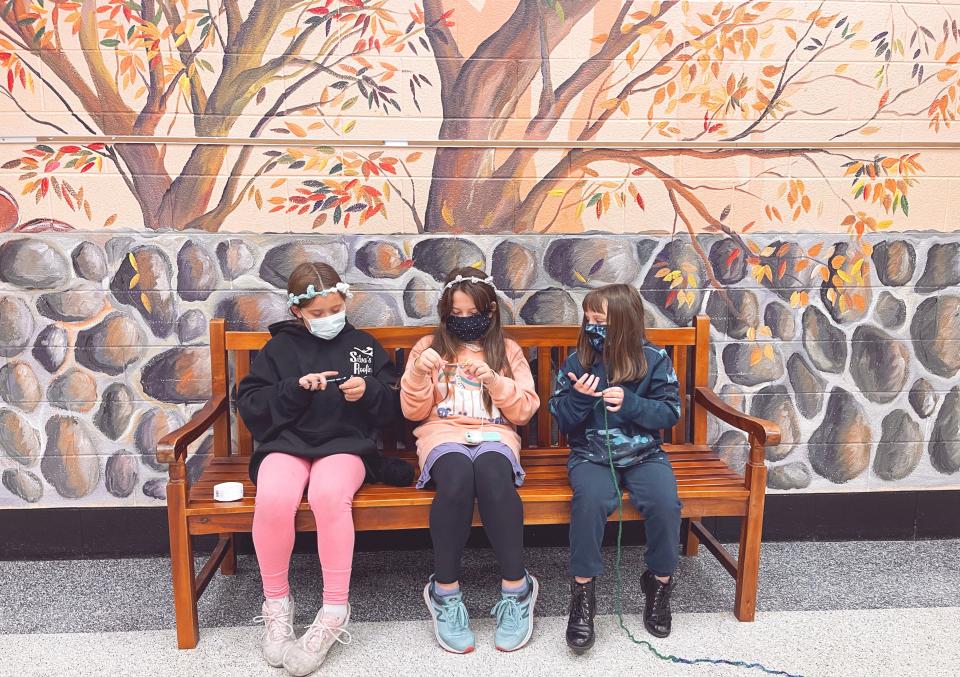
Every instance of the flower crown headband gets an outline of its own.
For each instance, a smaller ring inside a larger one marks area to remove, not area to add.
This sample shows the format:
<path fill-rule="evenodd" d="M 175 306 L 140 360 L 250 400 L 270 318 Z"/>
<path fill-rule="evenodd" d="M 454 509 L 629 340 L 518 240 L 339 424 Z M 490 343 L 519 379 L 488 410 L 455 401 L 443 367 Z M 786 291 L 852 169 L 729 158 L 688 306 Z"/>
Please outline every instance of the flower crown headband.
<path fill-rule="evenodd" d="M 323 297 L 333 293 L 339 293 L 348 298 L 352 298 L 352 294 L 350 291 L 350 285 L 343 282 L 338 282 L 333 287 L 319 290 L 316 290 L 313 284 L 308 285 L 304 293 L 297 295 L 289 293 L 287 303 L 289 308 L 295 305 L 300 305 L 303 301 L 311 299 L 318 296 Z"/>
<path fill-rule="evenodd" d="M 494 284 L 492 276 L 489 276 L 485 278 L 480 278 L 469 276 L 465 277 L 458 274 L 455 278 L 446 284 L 441 291 L 442 294 L 452 287 L 464 282 L 469 282 L 489 285 L 496 292 L 496 287 Z"/>

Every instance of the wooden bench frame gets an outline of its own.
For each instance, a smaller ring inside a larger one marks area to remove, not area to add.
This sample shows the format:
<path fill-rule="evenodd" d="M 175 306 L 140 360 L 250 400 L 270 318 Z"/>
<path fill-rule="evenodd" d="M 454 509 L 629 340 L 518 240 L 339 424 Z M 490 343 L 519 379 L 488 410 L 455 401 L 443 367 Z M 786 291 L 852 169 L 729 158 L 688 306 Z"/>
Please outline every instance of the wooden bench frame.
<path fill-rule="evenodd" d="M 725 403 L 708 387 L 710 319 L 698 315 L 692 327 L 647 330 L 651 341 L 670 350 L 680 385 L 683 414 L 675 427 L 665 432 L 666 448 L 677 474 L 683 508 L 682 550 L 685 555 L 695 555 L 701 542 L 736 580 L 734 613 L 741 622 L 754 620 L 766 481 L 765 446 L 778 444 L 781 433 L 775 423 L 746 415 Z M 251 357 L 270 338 L 267 332 L 227 332 L 222 318 L 210 322 L 211 398 L 187 424 L 163 437 L 157 448 L 157 460 L 169 465 L 167 496 L 177 638 L 179 648 L 194 648 L 199 640 L 197 602 L 218 569 L 225 575 L 236 574 L 235 533 L 251 532 L 254 494 L 246 472 L 246 460 L 253 448 L 251 435 L 237 415 L 231 416 L 234 384 L 248 374 Z M 566 440 L 555 428 L 547 406 L 556 368 L 576 345 L 579 326 L 515 326 L 506 330 L 524 349 L 529 359 L 536 350 L 537 358 L 533 370 L 541 403 L 536 419 L 522 429 L 522 460 L 529 477 L 520 491 L 524 504 L 525 524 L 560 524 L 569 522 L 571 489 L 566 479 Z M 366 484 L 353 500 L 356 530 L 426 529 L 433 492 Z M 733 472 L 707 444 L 707 415 L 713 415 L 749 435 L 749 455 L 743 476 Z M 399 369 L 414 342 L 431 330 L 423 326 L 367 329 L 396 359 Z M 738 559 L 734 558 L 700 522 L 704 517 L 731 516 L 742 517 Z M 213 456 L 194 487 L 189 483 L 185 464 L 188 446 L 213 428 Z M 235 479 L 246 483 L 245 499 L 232 504 L 212 501 L 213 483 Z M 194 571 L 193 535 L 220 534 L 215 548 L 199 572 Z M 416 461 L 411 447 L 397 444 L 397 436 L 409 444 L 412 425 L 407 424 L 402 432 L 384 434 L 383 451 Z M 315 522 L 305 500 L 296 515 L 297 531 L 315 530 Z M 625 501 L 624 518 L 634 520 L 642 517 Z"/>

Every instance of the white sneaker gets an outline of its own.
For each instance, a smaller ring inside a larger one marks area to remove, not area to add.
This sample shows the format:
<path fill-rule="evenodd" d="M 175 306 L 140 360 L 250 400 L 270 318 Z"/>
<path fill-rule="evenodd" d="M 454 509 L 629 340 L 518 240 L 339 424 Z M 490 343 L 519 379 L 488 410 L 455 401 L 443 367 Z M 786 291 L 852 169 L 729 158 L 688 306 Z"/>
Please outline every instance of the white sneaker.
<path fill-rule="evenodd" d="M 294 602 L 291 595 L 280 599 L 265 600 L 262 607 L 262 615 L 255 617 L 254 622 L 263 623 L 265 627 L 261 637 L 261 649 L 266 662 L 273 667 L 281 667 L 283 663 L 283 657 L 287 650 L 295 644 L 296 637 L 293 625 L 294 617 Z"/>
<path fill-rule="evenodd" d="M 345 629 L 349 622 L 350 614 L 350 608 L 348 604 L 347 614 L 342 623 L 336 624 L 329 618 L 324 619 L 322 608 L 318 613 L 315 620 L 308 628 L 302 637 L 296 641 L 283 657 L 283 666 L 289 674 L 295 677 L 305 677 L 319 668 L 334 643 L 349 644 L 352 638 L 349 632 Z"/>

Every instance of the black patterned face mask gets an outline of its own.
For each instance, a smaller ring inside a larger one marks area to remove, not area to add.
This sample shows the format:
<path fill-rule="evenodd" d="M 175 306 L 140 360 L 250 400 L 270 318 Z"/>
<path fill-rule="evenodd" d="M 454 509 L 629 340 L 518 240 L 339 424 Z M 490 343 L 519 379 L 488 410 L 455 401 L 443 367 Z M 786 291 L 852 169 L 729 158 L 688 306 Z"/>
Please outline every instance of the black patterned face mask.
<path fill-rule="evenodd" d="M 481 338 L 488 330 L 492 322 L 490 316 L 483 314 L 478 314 L 469 316 L 457 316 L 451 315 L 447 317 L 446 324 L 447 331 L 462 341 L 467 342 L 475 341 Z"/>

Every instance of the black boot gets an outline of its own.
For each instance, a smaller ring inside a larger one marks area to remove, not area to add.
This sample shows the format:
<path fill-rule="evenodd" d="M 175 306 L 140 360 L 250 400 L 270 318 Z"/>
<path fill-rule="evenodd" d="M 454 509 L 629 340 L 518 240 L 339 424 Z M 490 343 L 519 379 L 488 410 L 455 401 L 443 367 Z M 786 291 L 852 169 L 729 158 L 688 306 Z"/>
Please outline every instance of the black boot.
<path fill-rule="evenodd" d="M 571 598 L 570 602 L 568 624 L 566 632 L 566 641 L 569 647 L 577 654 L 582 654 L 593 646 L 595 639 L 594 627 L 595 603 L 595 579 L 585 583 L 578 583 L 574 578 L 571 582 Z"/>
<path fill-rule="evenodd" d="M 671 593 L 674 587 L 674 577 L 667 583 L 660 582 L 651 571 L 647 570 L 641 577 L 641 587 L 646 597 L 644 613 L 644 624 L 647 631 L 658 638 L 665 638 L 670 634 L 672 618 L 669 602 Z"/>

